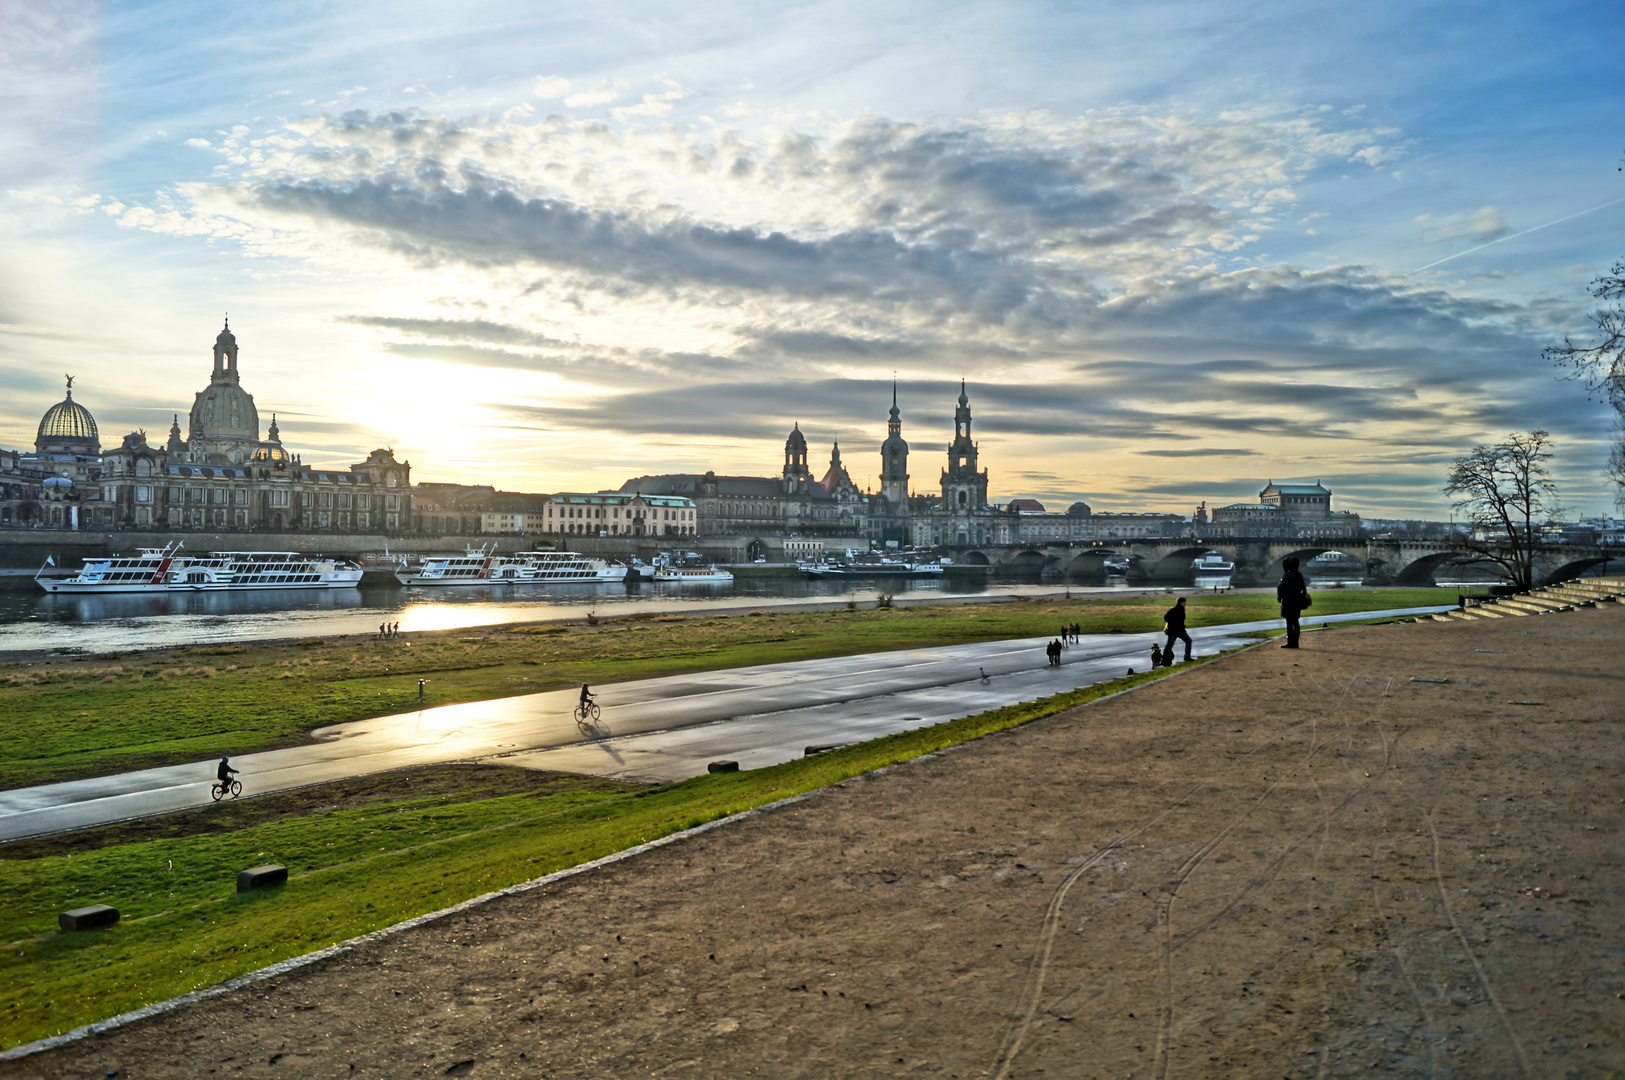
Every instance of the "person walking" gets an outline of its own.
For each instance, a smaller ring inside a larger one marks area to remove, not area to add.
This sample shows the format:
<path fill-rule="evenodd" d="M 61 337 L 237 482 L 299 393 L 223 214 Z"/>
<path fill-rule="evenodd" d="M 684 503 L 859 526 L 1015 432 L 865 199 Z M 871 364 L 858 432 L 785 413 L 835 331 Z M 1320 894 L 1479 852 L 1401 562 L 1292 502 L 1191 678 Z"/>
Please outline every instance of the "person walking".
<path fill-rule="evenodd" d="M 1283 563 L 1283 575 L 1277 589 L 1277 593 L 1281 614 L 1286 623 L 1286 641 L 1281 648 L 1299 649 L 1300 625 L 1301 612 L 1309 605 L 1306 579 L 1299 569 L 1299 559 L 1295 556 L 1288 556 Z"/>
<path fill-rule="evenodd" d="M 1186 597 L 1180 597 L 1174 606 L 1165 613 L 1164 627 L 1167 640 L 1163 651 L 1164 663 L 1170 666 L 1174 661 L 1174 645 L 1176 641 L 1182 640 L 1184 644 L 1184 661 L 1191 662 L 1193 643 L 1186 629 Z"/>

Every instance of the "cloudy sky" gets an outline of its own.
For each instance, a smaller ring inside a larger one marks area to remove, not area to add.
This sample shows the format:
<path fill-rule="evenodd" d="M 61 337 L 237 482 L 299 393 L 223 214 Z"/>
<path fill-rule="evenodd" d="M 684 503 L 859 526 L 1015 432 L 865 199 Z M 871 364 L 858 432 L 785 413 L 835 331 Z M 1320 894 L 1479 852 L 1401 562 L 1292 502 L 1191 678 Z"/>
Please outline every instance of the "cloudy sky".
<path fill-rule="evenodd" d="M 1577 513 L 1605 513 L 1609 412 L 1540 358 L 1540 349 L 1585 326 L 1587 282 L 1625 254 L 1625 101 L 1615 53 L 1625 9 L 1612 3 L 949 2 L 653 3 L 113 3 L 0 0 L 0 446 L 27 446 L 67 372 L 109 444 L 136 427 L 161 435 L 207 381 L 212 341 L 229 311 L 246 387 L 306 462 L 349 462 L 386 444 L 414 463 L 414 476 L 543 491 L 608 487 L 648 471 L 776 472 L 790 425 L 799 421 L 821 466 L 836 439 L 857 482 L 873 484 L 895 376 L 918 490 L 935 490 L 961 377 L 967 380 L 993 495 L 1123 510 L 1252 500 L 1265 479 L 1325 481 L 1341 506 L 1372 515 L 1446 516 L 1439 489 L 1451 457 L 1514 429 L 1551 429 L 1564 501 Z"/>

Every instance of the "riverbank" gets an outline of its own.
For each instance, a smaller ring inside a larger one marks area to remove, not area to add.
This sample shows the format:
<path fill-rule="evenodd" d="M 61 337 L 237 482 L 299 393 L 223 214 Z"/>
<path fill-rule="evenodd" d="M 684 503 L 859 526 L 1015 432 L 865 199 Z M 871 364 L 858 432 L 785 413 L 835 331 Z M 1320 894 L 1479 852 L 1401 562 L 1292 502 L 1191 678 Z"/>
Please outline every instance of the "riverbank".
<path fill-rule="evenodd" d="M 1611 1075 L 1625 1066 L 1616 1020 L 1625 949 L 1617 934 L 1625 872 L 1613 849 L 1625 821 L 1616 709 L 1625 612 L 1601 608 L 1527 620 L 1350 628 L 1306 634 L 1302 651 L 1260 648 L 910 764 L 838 783 L 790 805 L 373 941 L 263 982 L 1 1067 L 0 1076 L 53 1078 L 136 1068 L 159 1078 L 268 1062 L 302 1073 L 590 1077 L 608 1075 L 1127 1075 Z"/>
<path fill-rule="evenodd" d="M 849 609 L 845 603 L 820 602 L 815 609 L 788 613 L 769 606 L 741 613 L 600 617 L 378 637 L 373 635 L 246 644 L 224 643 L 105 656 L 39 659 L 0 666 L 0 707 L 8 721 L 0 731 L 0 788 L 14 788 L 309 743 L 311 729 L 410 710 L 423 703 L 445 705 L 599 683 L 815 658 L 993 640 L 1055 636 L 1063 623 L 1078 623 L 1085 634 L 1157 630 L 1172 598 L 1162 593 L 1130 597 L 1078 596 Z M 1273 595 L 1231 593 L 1192 601 L 1190 625 L 1197 627 L 1273 618 Z M 1416 606 L 1438 598 L 1436 590 L 1345 590 L 1319 594 L 1317 615 Z"/>

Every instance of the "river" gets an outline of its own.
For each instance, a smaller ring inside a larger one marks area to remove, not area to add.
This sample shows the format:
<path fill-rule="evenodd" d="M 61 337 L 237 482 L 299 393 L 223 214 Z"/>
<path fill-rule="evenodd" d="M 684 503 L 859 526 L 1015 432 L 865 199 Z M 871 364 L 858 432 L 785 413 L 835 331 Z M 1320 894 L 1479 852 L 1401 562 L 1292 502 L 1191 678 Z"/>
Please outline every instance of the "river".
<path fill-rule="evenodd" d="M 376 633 L 381 623 L 398 623 L 403 633 L 582 617 L 591 610 L 604 615 L 763 608 L 846 598 L 872 602 L 879 584 L 900 596 L 1052 595 L 1067 586 L 958 577 L 864 583 L 817 581 L 794 576 L 741 576 L 731 584 L 582 584 L 434 587 L 151 594 L 65 595 L 16 590 L 0 592 L 0 655 L 22 653 L 98 653 L 210 643 Z"/>

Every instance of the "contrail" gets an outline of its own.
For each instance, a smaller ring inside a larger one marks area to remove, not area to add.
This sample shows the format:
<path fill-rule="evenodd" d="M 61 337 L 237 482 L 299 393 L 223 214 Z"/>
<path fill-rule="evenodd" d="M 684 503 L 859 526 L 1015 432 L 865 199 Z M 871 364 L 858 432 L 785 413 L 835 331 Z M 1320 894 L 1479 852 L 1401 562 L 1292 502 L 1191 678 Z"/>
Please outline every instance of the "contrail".
<path fill-rule="evenodd" d="M 1613 206 L 1625 201 L 1625 197 L 1554 220 L 1465 250 L 1407 272 L 1413 274 L 1437 266 L 1454 259 L 1483 249 L 1513 239 Z"/>

